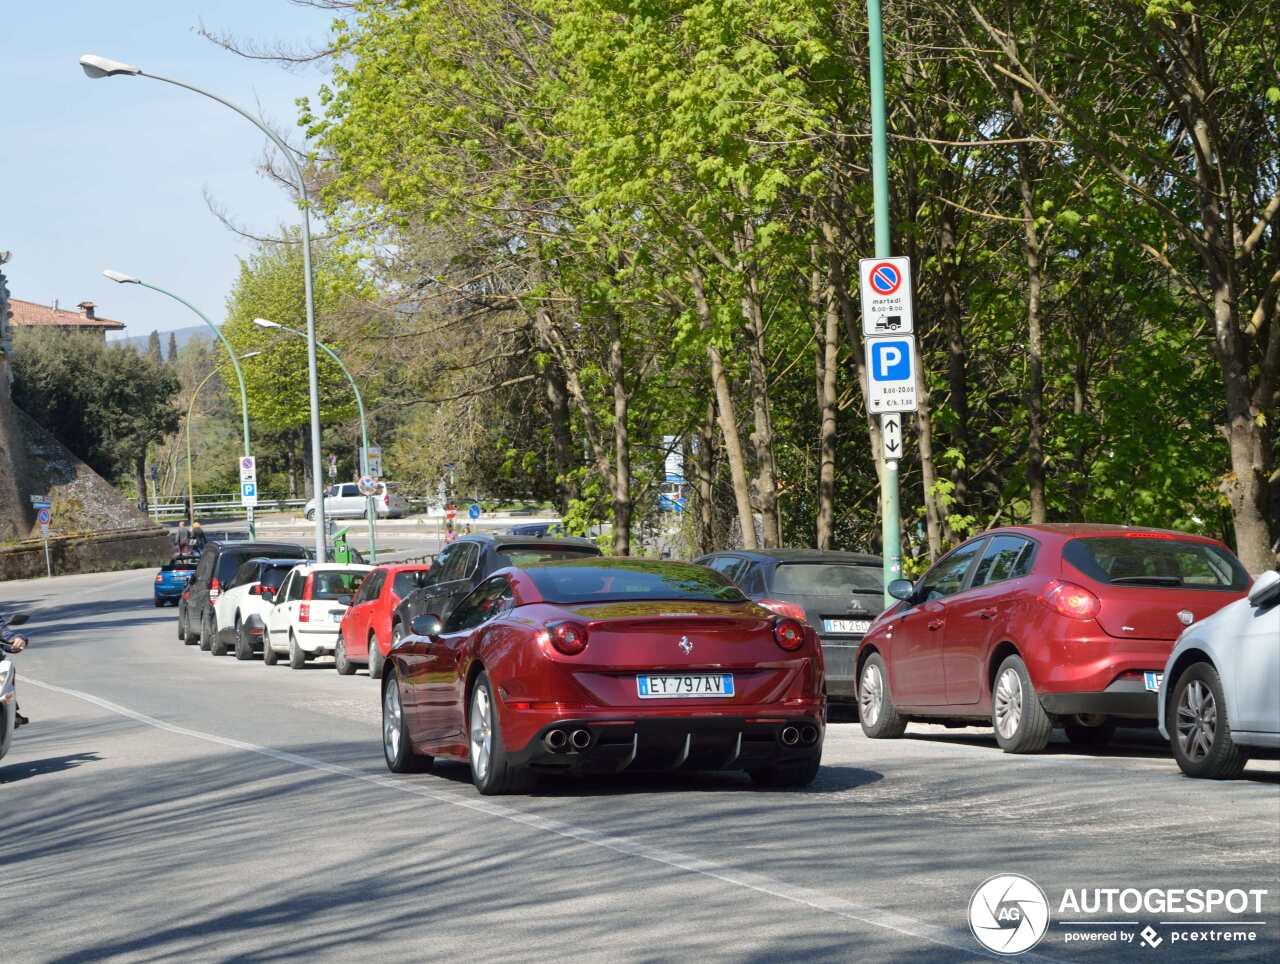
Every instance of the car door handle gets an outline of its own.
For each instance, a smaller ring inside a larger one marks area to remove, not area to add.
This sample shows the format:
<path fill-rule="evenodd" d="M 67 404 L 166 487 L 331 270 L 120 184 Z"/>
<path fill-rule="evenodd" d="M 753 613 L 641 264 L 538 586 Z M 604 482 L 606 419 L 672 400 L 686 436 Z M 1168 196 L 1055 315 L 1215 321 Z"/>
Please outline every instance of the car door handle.
<path fill-rule="evenodd" d="M 928 629 L 935 631 L 941 629 L 945 623 L 945 619 L 930 619 L 927 624 Z"/>
<path fill-rule="evenodd" d="M 985 608 L 976 612 L 976 614 L 980 619 L 989 620 L 995 618 L 997 611 L 995 608 Z"/>

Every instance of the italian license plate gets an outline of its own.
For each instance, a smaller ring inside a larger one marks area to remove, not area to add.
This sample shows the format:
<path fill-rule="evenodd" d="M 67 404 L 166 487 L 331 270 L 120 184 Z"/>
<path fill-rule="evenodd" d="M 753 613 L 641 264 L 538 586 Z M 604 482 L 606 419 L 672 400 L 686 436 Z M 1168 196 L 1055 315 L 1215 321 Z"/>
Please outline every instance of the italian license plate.
<path fill-rule="evenodd" d="M 863 619 L 823 619 L 824 631 L 828 633 L 845 634 L 866 634 L 869 630 L 872 621 Z"/>
<path fill-rule="evenodd" d="M 1149 671 L 1144 673 L 1144 683 L 1146 691 L 1153 692 L 1158 692 L 1162 679 L 1162 673 L 1152 672 Z"/>
<path fill-rule="evenodd" d="M 341 623 L 342 620 L 345 614 L 345 611 L 339 611 L 335 612 L 331 612 L 331 618 L 333 623 Z"/>
<path fill-rule="evenodd" d="M 637 680 L 637 691 L 640 698 L 653 699 L 672 698 L 734 697 L 734 681 L 731 674 L 682 674 L 680 675 L 638 675 Z"/>

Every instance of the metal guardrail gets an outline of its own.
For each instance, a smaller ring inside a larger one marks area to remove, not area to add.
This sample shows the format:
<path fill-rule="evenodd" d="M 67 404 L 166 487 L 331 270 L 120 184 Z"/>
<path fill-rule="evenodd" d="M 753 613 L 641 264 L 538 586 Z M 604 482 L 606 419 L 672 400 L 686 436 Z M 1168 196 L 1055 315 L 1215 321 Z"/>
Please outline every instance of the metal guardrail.
<path fill-rule="evenodd" d="M 243 516 L 245 510 L 237 495 L 214 493 L 211 501 L 197 501 L 193 509 L 197 518 L 230 518 Z M 149 506 L 148 513 L 155 521 L 176 521 L 183 518 L 186 510 L 185 502 L 154 503 Z M 267 499 L 259 498 L 256 508 L 257 512 L 285 511 L 291 509 L 302 510 L 310 499 Z M 437 504 L 434 500 L 406 495 L 403 500 L 412 508 L 422 510 Z"/>

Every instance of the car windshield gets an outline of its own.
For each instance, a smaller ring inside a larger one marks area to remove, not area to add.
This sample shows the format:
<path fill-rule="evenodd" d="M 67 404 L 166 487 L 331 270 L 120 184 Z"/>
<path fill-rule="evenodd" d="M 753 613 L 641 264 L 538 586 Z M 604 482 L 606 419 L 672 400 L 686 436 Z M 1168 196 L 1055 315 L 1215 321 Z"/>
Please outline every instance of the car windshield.
<path fill-rule="evenodd" d="M 194 572 L 198 564 L 193 561 L 185 561 L 181 562 L 171 562 L 162 566 L 162 571 L 171 572 Z"/>
<path fill-rule="evenodd" d="M 1087 576 L 1099 582 L 1119 586 L 1191 588 L 1244 591 L 1249 585 L 1248 573 L 1231 553 L 1215 545 L 1161 535 L 1077 538 L 1067 542 L 1063 551 L 1064 559 Z"/>
<path fill-rule="evenodd" d="M 395 574 L 392 590 L 397 597 L 402 599 L 406 597 L 418 587 L 418 581 L 420 577 L 425 576 L 425 570 L 406 570 Z"/>
<path fill-rule="evenodd" d="M 599 551 L 593 547 L 551 546 L 546 547 L 528 546 L 506 546 L 499 550 L 499 564 L 523 567 L 545 562 L 576 560 L 600 556 Z"/>
<path fill-rule="evenodd" d="M 361 572 L 334 570 L 321 570 L 313 574 L 311 598 L 318 600 L 335 600 L 345 596 L 353 595 L 358 589 L 366 574 Z"/>
<path fill-rule="evenodd" d="M 850 564 L 806 563 L 788 563 L 779 564 L 774 574 L 772 591 L 781 594 L 836 595 L 846 596 L 856 592 L 882 592 L 882 570 L 878 567 Z"/>
<path fill-rule="evenodd" d="M 633 560 L 612 560 L 605 564 L 584 561 L 533 567 L 528 572 L 545 601 L 559 604 L 609 601 L 654 600 L 737 602 L 746 600 L 741 592 L 717 572 L 695 564 Z"/>

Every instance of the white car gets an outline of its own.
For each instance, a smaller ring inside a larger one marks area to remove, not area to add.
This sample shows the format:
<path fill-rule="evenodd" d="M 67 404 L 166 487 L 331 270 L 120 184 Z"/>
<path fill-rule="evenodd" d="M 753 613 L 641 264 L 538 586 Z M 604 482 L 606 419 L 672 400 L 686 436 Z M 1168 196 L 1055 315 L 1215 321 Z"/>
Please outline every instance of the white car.
<path fill-rule="evenodd" d="M 367 513 L 366 496 L 360 494 L 356 482 L 329 485 L 324 491 L 325 515 L 330 518 L 365 518 Z M 398 482 L 379 482 L 377 494 L 373 497 L 377 518 L 401 518 L 408 512 L 408 504 L 398 491 Z M 303 513 L 307 520 L 313 519 L 315 514 L 315 499 L 307 501 Z"/>
<path fill-rule="evenodd" d="M 262 659 L 268 665 L 274 665 L 280 655 L 288 654 L 290 668 L 302 669 L 311 657 L 334 654 L 339 637 L 340 623 L 363 580 L 372 567 L 363 565 L 319 564 L 309 563 L 292 569 L 277 592 L 267 617 Z"/>
<path fill-rule="evenodd" d="M 261 650 L 267 615 L 272 608 L 274 593 L 279 589 L 288 573 L 296 566 L 308 562 L 305 558 L 288 559 L 256 557 L 243 562 L 215 603 L 216 626 L 221 628 L 211 643 L 210 652 L 214 655 L 225 655 L 228 643 L 222 632 L 232 632 L 231 644 L 238 660 L 250 660 Z"/>
<path fill-rule="evenodd" d="M 1272 571 L 1259 576 L 1245 599 L 1237 600 L 1182 632 L 1165 666 L 1159 688 L 1157 719 L 1161 734 L 1170 741 L 1177 764 L 1188 776 L 1215 779 L 1238 777 L 1250 756 L 1275 756 L 1280 749 L 1280 572 Z"/>

